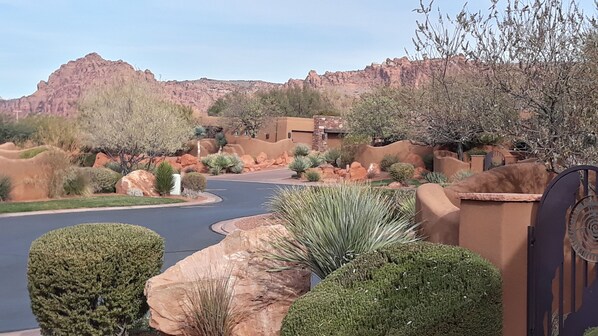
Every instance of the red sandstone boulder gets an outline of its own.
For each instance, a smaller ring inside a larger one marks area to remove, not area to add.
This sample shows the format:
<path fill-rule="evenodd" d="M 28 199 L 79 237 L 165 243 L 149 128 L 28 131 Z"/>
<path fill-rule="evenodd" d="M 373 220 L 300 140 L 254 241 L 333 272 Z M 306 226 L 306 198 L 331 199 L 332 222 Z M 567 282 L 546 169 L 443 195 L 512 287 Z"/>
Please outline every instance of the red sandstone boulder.
<path fill-rule="evenodd" d="M 418 179 L 422 179 L 425 174 L 427 171 L 425 168 L 421 167 L 416 167 L 414 171 L 414 173 L 413 178 Z"/>
<path fill-rule="evenodd" d="M 180 157 L 180 163 L 182 167 L 186 167 L 188 166 L 195 165 L 199 162 L 196 156 L 188 154 L 185 154 Z"/>
<path fill-rule="evenodd" d="M 233 335 L 246 336 L 270 336 L 279 335 L 282 320 L 293 302 L 308 291 L 310 286 L 310 272 L 303 269 L 295 269 L 278 272 L 268 272 L 268 270 L 281 265 L 264 258 L 264 252 L 273 252 L 270 242 L 278 233 L 286 234 L 283 225 L 273 226 L 264 226 L 248 231 L 235 231 L 219 243 L 195 253 L 179 262 L 161 274 L 152 278 L 146 283 L 145 292 L 150 310 L 150 326 L 170 335 L 182 335 L 181 325 L 185 318 L 182 306 L 188 301 L 187 292 L 192 290 L 196 279 L 206 279 L 218 277 L 228 277 L 234 281 L 234 291 L 232 304 L 241 314 L 233 331 Z"/>
<path fill-rule="evenodd" d="M 135 195 L 137 189 L 142 192 L 143 196 L 158 196 L 158 193 L 154 191 L 155 177 L 152 173 L 144 170 L 137 170 L 132 172 L 120 179 L 116 186 L 116 193 L 121 194 Z"/>
<path fill-rule="evenodd" d="M 268 159 L 267 154 L 263 153 L 265 152 L 261 152 L 256 156 L 255 160 L 257 164 L 261 164 L 262 163 Z"/>
<path fill-rule="evenodd" d="M 367 177 L 367 170 L 358 162 L 353 162 L 350 167 L 349 170 L 348 175 L 349 173 L 349 179 L 352 181 L 362 181 L 366 179 Z"/>
<path fill-rule="evenodd" d="M 96 158 L 94 163 L 93 166 L 95 168 L 100 167 L 104 167 L 107 163 L 111 161 L 110 157 L 105 154 L 101 152 L 100 152 L 96 154 Z"/>
<path fill-rule="evenodd" d="M 243 163 L 245 168 L 251 168 L 255 166 L 255 159 L 250 155 L 245 154 L 247 155 L 241 155 L 240 159 Z"/>
<path fill-rule="evenodd" d="M 387 187 L 391 189 L 398 189 L 403 187 L 403 185 L 399 182 L 394 182 L 390 183 Z"/>
<path fill-rule="evenodd" d="M 367 171 L 368 175 L 373 176 L 377 176 L 381 173 L 381 169 L 378 163 L 371 163 L 368 168 Z"/>

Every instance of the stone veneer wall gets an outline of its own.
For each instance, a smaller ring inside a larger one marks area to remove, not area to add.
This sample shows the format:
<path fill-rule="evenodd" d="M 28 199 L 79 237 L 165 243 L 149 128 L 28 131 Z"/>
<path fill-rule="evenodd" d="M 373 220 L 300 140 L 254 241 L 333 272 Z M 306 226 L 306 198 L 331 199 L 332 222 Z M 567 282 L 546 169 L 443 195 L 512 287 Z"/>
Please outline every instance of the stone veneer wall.
<path fill-rule="evenodd" d="M 345 130 L 345 120 L 338 116 L 314 116 L 314 129 L 312 137 L 312 149 L 319 151 L 324 151 L 328 149 L 328 135 L 326 131 L 327 129 L 340 130 Z"/>

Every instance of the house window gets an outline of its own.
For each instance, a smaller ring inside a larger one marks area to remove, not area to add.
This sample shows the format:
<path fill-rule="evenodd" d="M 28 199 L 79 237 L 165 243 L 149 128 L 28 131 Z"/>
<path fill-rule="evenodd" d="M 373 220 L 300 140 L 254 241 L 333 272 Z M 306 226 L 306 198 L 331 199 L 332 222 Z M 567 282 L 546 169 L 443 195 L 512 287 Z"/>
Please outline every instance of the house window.
<path fill-rule="evenodd" d="M 290 132 L 288 132 L 288 138 L 291 139 L 292 137 L 292 133 Z"/>
<path fill-rule="evenodd" d="M 270 134 L 268 133 L 266 133 L 265 137 L 267 141 L 270 137 Z"/>

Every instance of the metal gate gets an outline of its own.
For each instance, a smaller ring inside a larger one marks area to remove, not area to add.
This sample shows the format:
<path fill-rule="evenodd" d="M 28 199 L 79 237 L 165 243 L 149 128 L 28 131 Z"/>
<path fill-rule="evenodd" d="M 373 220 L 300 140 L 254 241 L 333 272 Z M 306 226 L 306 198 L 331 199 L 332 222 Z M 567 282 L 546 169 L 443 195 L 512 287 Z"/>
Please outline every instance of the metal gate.
<path fill-rule="evenodd" d="M 501 152 L 493 150 L 493 151 L 488 152 L 484 158 L 484 171 L 485 171 L 501 166 L 505 165 L 505 158 L 503 154 Z"/>
<path fill-rule="evenodd" d="M 598 267 L 594 267 L 598 261 L 598 197 L 596 193 L 598 186 L 597 174 L 598 167 L 590 166 L 578 166 L 569 169 L 558 175 L 549 185 L 543 195 L 538 212 L 535 227 L 530 226 L 528 234 L 528 335 L 539 336 L 581 336 L 588 327 L 598 326 Z"/>

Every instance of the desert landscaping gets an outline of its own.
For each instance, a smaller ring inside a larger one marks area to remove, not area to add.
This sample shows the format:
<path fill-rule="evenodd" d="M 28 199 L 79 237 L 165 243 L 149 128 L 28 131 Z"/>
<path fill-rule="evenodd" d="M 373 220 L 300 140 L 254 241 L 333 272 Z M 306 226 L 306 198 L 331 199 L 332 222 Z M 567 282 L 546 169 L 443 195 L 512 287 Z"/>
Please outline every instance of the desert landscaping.
<path fill-rule="evenodd" d="M 61 65 L 29 95 L 0 101 L 0 257 L 0 336 L 152 336 L 376 336 L 383 335 L 598 336 L 598 139 L 595 132 L 598 121 L 598 34 L 595 10 L 577 0 L 557 1 L 497 0 L 478 11 L 466 6 L 453 14 L 422 1 L 413 12 L 417 19 L 408 57 L 390 58 L 358 70 L 319 73 L 312 69 L 304 79 L 290 79 L 283 83 L 255 80 L 168 80 L 122 60 L 112 61 L 95 52 Z M 179 9 L 163 9 L 165 15 Z"/>

